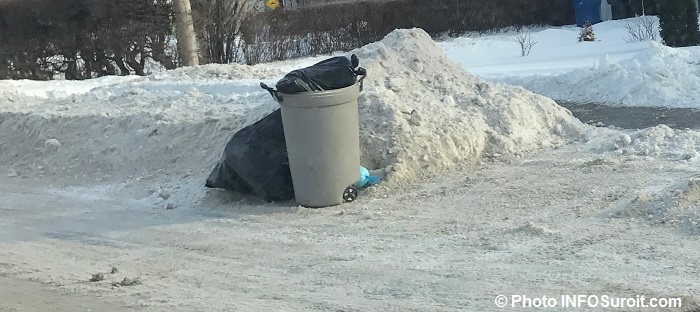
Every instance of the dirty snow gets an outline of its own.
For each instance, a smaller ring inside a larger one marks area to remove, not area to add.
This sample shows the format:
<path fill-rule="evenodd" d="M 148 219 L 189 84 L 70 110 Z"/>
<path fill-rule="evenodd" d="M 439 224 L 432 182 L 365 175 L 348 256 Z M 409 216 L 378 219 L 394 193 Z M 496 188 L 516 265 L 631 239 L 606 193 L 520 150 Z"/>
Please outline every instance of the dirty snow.
<path fill-rule="evenodd" d="M 378 43 L 369 45 L 356 52 L 370 74 L 365 81 L 365 89 L 360 98 L 361 129 L 363 166 L 373 169 L 386 169 L 388 182 L 400 184 L 430 177 L 454 169 L 457 165 L 473 163 L 485 157 L 498 158 L 519 156 L 544 146 L 548 148 L 566 143 L 568 140 L 577 138 L 586 126 L 550 99 L 536 95 L 521 88 L 484 82 L 471 75 L 452 62 L 425 32 L 415 29 L 407 31 L 395 31 Z"/>
<path fill-rule="evenodd" d="M 81 293 L 125 305 L 124 311 L 264 311 L 381 311 L 495 311 L 494 298 L 498 295 L 524 294 L 532 297 L 586 294 L 682 298 L 684 308 L 697 303 L 700 248 L 698 241 L 698 191 L 687 186 L 700 175 L 697 165 L 674 161 L 627 157 L 602 157 L 579 151 L 572 145 L 509 163 L 483 164 L 421 184 L 385 198 L 361 197 L 354 203 L 326 209 L 310 210 L 287 205 L 262 204 L 226 193 L 212 192 L 200 203 L 183 203 L 171 210 L 106 191 L 103 198 L 85 199 L 84 194 L 92 188 L 57 193 L 37 187 L 47 182 L 32 179 L 0 180 L 0 225 L 0 273 L 45 283 L 66 293 Z M 140 278 L 141 285 L 126 287 L 110 286 L 126 278 Z M 104 273 L 105 281 L 87 282 L 95 273 Z M 652 309 L 656 311 L 679 311 L 675 309 Z M 116 266 L 120 272 L 108 274 Z"/>
<path fill-rule="evenodd" d="M 227 138 L 234 131 L 259 119 L 278 107 L 268 93 L 259 87 L 260 80 L 272 84 L 286 72 L 271 66 L 210 66 L 183 69 L 93 89 L 86 93 L 28 102 L 15 101 L 5 105 L 6 115 L 10 115 L 0 128 L 11 137 L 0 146 L 8 155 L 2 161 L 21 175 L 72 176 L 79 181 L 85 175 L 103 180 L 130 177 L 165 175 L 182 175 L 193 170 L 199 176 L 213 164 Z M 362 162 L 365 167 L 386 172 L 388 185 L 411 183 L 449 171 L 461 164 L 474 163 L 485 157 L 493 158 L 516 157 L 543 147 L 550 148 L 577 138 L 586 126 L 553 101 L 520 88 L 480 81 L 455 65 L 423 30 L 397 30 L 380 42 L 355 51 L 370 74 L 360 99 Z M 59 148 L 46 144 L 47 140 L 62 142 Z M 32 133 L 31 141 L 25 136 Z M 147 172 L 157 167 L 157 172 Z"/>
<path fill-rule="evenodd" d="M 659 157 L 681 161 L 700 164 L 700 132 L 692 130 L 683 130 L 673 129 L 665 125 L 662 125 L 633 131 L 621 131 L 618 129 L 598 129 L 593 132 L 589 132 L 583 135 L 582 141 L 586 142 L 586 146 L 593 151 L 607 153 L 611 152 L 616 155 L 630 155 L 654 157 Z"/>

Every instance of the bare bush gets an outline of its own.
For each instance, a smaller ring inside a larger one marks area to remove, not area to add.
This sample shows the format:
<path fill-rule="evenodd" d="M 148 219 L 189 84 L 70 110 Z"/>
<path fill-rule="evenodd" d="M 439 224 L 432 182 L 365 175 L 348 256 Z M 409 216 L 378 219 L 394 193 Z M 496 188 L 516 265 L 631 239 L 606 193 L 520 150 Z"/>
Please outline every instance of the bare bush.
<path fill-rule="evenodd" d="M 652 17 L 646 16 L 642 16 L 631 23 L 627 23 L 625 26 L 626 31 L 628 32 L 629 36 L 625 41 L 629 43 L 632 42 L 652 40 L 654 41 L 657 39 L 656 22 Z"/>
<path fill-rule="evenodd" d="M 521 51 L 521 56 L 525 56 L 529 55 L 532 48 L 537 42 L 538 41 L 532 41 L 531 31 L 524 31 L 521 29 L 516 32 L 516 36 L 514 40 L 520 45 Z"/>
<path fill-rule="evenodd" d="M 508 0 L 494 1 L 472 0 L 447 0 L 435 1 L 413 0 L 401 1 L 362 1 L 321 6 L 314 6 L 291 10 L 276 10 L 259 14 L 249 23 L 245 25 L 244 34 L 246 49 L 246 59 L 249 64 L 279 60 L 288 58 L 323 54 L 352 49 L 380 40 L 395 29 L 410 28 L 421 28 L 432 36 L 448 35 L 459 36 L 468 32 L 484 32 L 511 26 L 550 25 L 565 25 L 575 22 L 573 2 L 557 0 Z M 274 51 L 264 50 L 263 46 L 278 50 Z"/>
<path fill-rule="evenodd" d="M 245 43 L 245 59 L 247 64 L 255 64 L 279 60 L 332 53 L 338 51 L 346 51 L 380 39 L 376 34 L 361 17 L 369 8 L 364 2 L 353 6 L 343 5 L 309 7 L 302 10 L 269 12 L 258 15 L 244 25 L 243 31 Z M 315 18 L 310 19 L 299 12 L 303 12 Z M 292 15 L 296 18 L 288 18 Z M 337 25 L 342 22 L 346 24 Z"/>
<path fill-rule="evenodd" d="M 217 63 L 221 64 L 236 63 L 241 63 L 244 59 L 244 55 L 243 51 L 244 43 L 242 29 L 244 24 L 249 22 L 252 17 L 261 9 L 263 2 L 256 0 L 192 0 L 193 12 L 195 20 L 196 28 L 199 33 L 202 48 L 201 52 L 208 63 Z"/>

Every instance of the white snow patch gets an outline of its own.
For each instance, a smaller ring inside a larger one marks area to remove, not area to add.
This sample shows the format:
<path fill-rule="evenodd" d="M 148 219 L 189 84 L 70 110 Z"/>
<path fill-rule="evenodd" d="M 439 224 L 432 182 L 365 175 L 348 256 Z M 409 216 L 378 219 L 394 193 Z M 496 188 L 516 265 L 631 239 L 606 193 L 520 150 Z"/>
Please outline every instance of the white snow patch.
<path fill-rule="evenodd" d="M 68 82 L 63 80 L 41 81 L 27 80 L 0 80 L 0 94 L 6 93 L 32 97 L 45 98 L 61 98 L 73 95 L 82 95 L 96 88 L 115 85 L 142 79 L 144 77 L 131 75 L 133 76 L 107 76 L 99 78 L 77 81 L 72 81 Z"/>
<path fill-rule="evenodd" d="M 629 35 L 624 26 L 639 23 L 642 18 L 648 18 L 655 22 L 653 32 L 659 34 L 658 19 L 655 15 L 621 20 L 606 21 L 592 26 L 597 40 L 593 42 L 577 42 L 580 28 L 574 26 L 552 27 L 545 29 L 531 29 L 533 40 L 537 42 L 528 56 L 521 58 L 519 45 L 514 41 L 515 31 L 483 36 L 450 39 L 440 43 L 450 58 L 465 67 L 469 72 L 489 81 L 509 83 L 522 86 L 529 90 L 558 100 L 583 103 L 595 103 L 619 106 L 675 107 L 700 108 L 700 47 L 672 48 L 661 45 L 657 34 L 657 41 L 627 42 Z"/>
<path fill-rule="evenodd" d="M 60 142 L 58 140 L 54 139 L 50 139 L 45 142 L 45 146 L 49 146 L 58 148 L 59 146 L 60 148 Z"/>
<path fill-rule="evenodd" d="M 601 153 L 609 153 L 628 156 L 663 157 L 682 161 L 695 162 L 700 162 L 700 132 L 692 130 L 679 130 L 673 129 L 665 125 L 632 131 L 619 130 L 613 129 L 599 128 L 584 135 L 583 140 L 591 151 Z"/>
<path fill-rule="evenodd" d="M 626 106 L 664 107 L 668 106 L 696 108 L 700 107 L 700 53 L 700 49 L 683 49 L 667 47 L 655 42 L 650 42 L 650 49 L 638 54 L 632 58 L 611 64 L 604 58 L 596 65 L 553 76 L 530 76 L 503 78 L 501 81 L 522 86 L 534 92 L 559 100 L 584 103 L 589 102 L 616 104 Z"/>

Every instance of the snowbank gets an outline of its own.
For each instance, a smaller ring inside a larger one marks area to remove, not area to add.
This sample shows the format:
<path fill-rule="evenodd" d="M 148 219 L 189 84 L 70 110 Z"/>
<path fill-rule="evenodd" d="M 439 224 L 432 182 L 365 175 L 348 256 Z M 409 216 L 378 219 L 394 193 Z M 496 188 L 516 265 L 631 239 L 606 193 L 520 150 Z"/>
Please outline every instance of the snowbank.
<path fill-rule="evenodd" d="M 133 76 L 108 76 L 87 80 L 67 82 L 63 80 L 42 81 L 26 80 L 0 80 L 0 95 L 4 92 L 13 93 L 17 95 L 42 98 L 52 98 L 52 99 L 87 93 L 95 88 L 121 84 L 131 81 L 137 81 L 143 79 L 143 77 L 131 75 Z"/>
<path fill-rule="evenodd" d="M 614 129 L 600 128 L 589 131 L 582 136 L 582 140 L 588 149 L 597 153 L 601 153 L 624 156 L 662 157 L 668 159 L 672 159 L 680 161 L 700 162 L 700 132 L 692 130 L 676 130 L 664 125 L 632 131 L 622 131 Z"/>
<path fill-rule="evenodd" d="M 160 73 L 147 77 L 91 89 L 87 92 L 41 99 L 0 103 L 3 112 L 0 127 L 4 139 L 0 146 L 3 156 L 0 163 L 9 166 L 12 175 L 70 177 L 76 180 L 96 179 L 102 181 L 167 177 L 205 177 L 216 161 L 228 138 L 237 130 L 257 120 L 278 106 L 259 85 L 260 80 L 273 83 L 293 67 L 306 66 L 317 59 L 252 66 L 231 65 L 223 66 L 209 65 Z M 448 59 L 442 49 L 422 30 L 396 30 L 381 41 L 348 53 L 356 53 L 369 73 L 360 100 L 362 160 L 363 165 L 387 174 L 388 185 L 401 185 L 454 169 L 461 164 L 472 163 L 484 158 L 514 157 L 541 148 L 555 146 L 576 138 L 586 126 L 553 101 L 520 88 L 481 81 Z"/>
<path fill-rule="evenodd" d="M 516 32 L 510 31 L 503 33 L 479 36 L 471 36 L 449 39 L 439 43 L 450 58 L 466 68 L 469 72 L 486 79 L 496 79 L 506 77 L 517 77 L 537 75 L 552 75 L 565 73 L 572 70 L 590 67 L 597 63 L 602 56 L 608 55 L 611 62 L 615 62 L 631 58 L 638 53 L 648 50 L 650 46 L 648 42 L 626 42 L 629 35 L 625 29 L 625 25 L 637 23 L 639 18 L 607 21 L 593 26 L 597 41 L 593 42 L 578 42 L 578 38 L 581 28 L 570 26 L 523 29 L 531 32 L 532 41 L 536 43 L 528 56 L 522 58 L 520 47 L 516 40 Z M 648 17 L 655 21 L 658 26 L 658 20 L 654 17 Z"/>
<path fill-rule="evenodd" d="M 374 169 L 386 169 L 390 181 L 399 184 L 433 176 L 453 169 L 461 164 L 474 162 L 485 157 L 513 157 L 541 148 L 560 144 L 577 137 L 585 126 L 564 109 L 551 100 L 520 88 L 485 82 L 473 76 L 449 59 L 441 48 L 422 30 L 396 30 L 382 40 L 355 51 L 369 72 L 360 102 L 363 166 Z"/>
<path fill-rule="evenodd" d="M 515 40 L 516 32 L 510 32 L 492 35 L 451 39 L 440 43 L 450 58 L 466 68 L 469 72 L 489 81 L 520 85 L 531 91 L 561 101 L 630 106 L 700 108 L 700 69 L 698 59 L 700 51 L 697 47 L 680 49 L 667 47 L 657 41 L 629 42 L 630 35 L 624 27 L 640 23 L 643 17 L 654 23 L 653 33 L 658 34 L 658 17 L 648 16 L 620 20 L 606 21 L 593 26 L 596 37 L 596 42 L 577 42 L 580 28 L 573 26 L 531 29 L 532 40 L 536 43 L 527 57 L 521 57 L 519 44 Z"/>
<path fill-rule="evenodd" d="M 651 46 L 647 51 L 641 52 L 632 58 L 612 63 L 604 56 L 593 66 L 551 76 L 528 76 L 503 78 L 498 81 L 520 85 L 534 92 L 559 100 L 613 104 L 628 106 L 670 107 L 679 107 L 700 108 L 700 49 L 694 48 L 683 49 L 667 47 L 653 41 L 647 43 Z"/>
<path fill-rule="evenodd" d="M 290 70 L 312 64 L 320 58 L 251 66 L 231 65 L 209 65 L 180 69 L 119 82 L 106 79 L 94 81 L 91 89 L 83 92 L 45 94 L 48 98 L 26 96 L 32 89 L 27 87 L 22 94 L 11 88 L 5 88 L 6 99 L 0 103 L 0 155 L 0 171 L 11 177 L 44 177 L 56 180 L 71 180 L 67 184 L 120 183 L 135 190 L 138 196 L 157 200 L 200 200 L 204 195 L 203 181 L 213 167 L 230 136 L 241 128 L 258 120 L 278 107 L 267 92 L 259 87 L 260 80 L 272 84 Z M 362 165 L 386 177 L 383 187 L 396 188 L 435 176 L 484 159 L 507 159 L 540 149 L 554 148 L 570 142 L 582 140 L 591 151 L 596 153 L 670 157 L 686 161 L 696 161 L 698 134 L 691 131 L 681 132 L 659 127 L 628 134 L 620 130 L 595 128 L 582 123 L 552 100 L 519 87 L 488 82 L 477 78 L 449 59 L 441 48 L 421 29 L 396 30 L 382 40 L 346 54 L 356 53 L 369 74 L 359 101 L 360 108 Z M 58 85 L 65 90 L 76 90 L 71 81 Z M 155 186 L 150 189 L 144 188 L 143 183 Z"/>

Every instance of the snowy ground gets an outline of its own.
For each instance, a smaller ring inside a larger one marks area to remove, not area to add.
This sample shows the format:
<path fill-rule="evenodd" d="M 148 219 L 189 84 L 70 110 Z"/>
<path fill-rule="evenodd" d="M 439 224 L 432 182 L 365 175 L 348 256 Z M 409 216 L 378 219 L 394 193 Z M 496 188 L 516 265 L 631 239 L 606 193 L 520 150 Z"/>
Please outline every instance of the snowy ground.
<path fill-rule="evenodd" d="M 261 80 L 272 84 L 289 70 L 312 64 L 324 57 L 253 66 L 204 66 L 139 77 L 112 77 L 83 82 L 0 81 L 0 277 L 44 283 L 60 293 L 79 297 L 94 296 L 107 305 L 147 311 L 491 311 L 497 295 L 521 294 L 533 297 L 584 294 L 621 296 L 682 297 L 685 309 L 698 303 L 700 211 L 700 132 L 663 125 L 640 129 L 589 126 L 550 99 L 498 81 L 521 84 L 543 94 L 560 91 L 564 100 L 610 104 L 693 107 L 667 90 L 686 87 L 692 76 L 637 80 L 631 78 L 664 67 L 673 72 L 693 49 L 667 49 L 651 43 L 618 42 L 625 20 L 595 25 L 599 43 L 577 43 L 575 28 L 547 29 L 533 34 L 539 42 L 529 57 L 521 58 L 516 44 L 508 41 L 508 34 L 456 39 L 437 45 L 419 30 L 396 31 L 381 42 L 354 51 L 370 74 L 359 102 L 363 164 L 387 178 L 382 185 L 362 194 L 357 202 L 319 210 L 303 209 L 292 203 L 271 204 L 223 191 L 204 189 L 203 184 L 230 135 L 276 108 L 276 103 L 257 85 Z M 651 99 L 649 89 L 667 92 L 657 103 L 613 101 L 613 93 L 636 83 L 626 100 Z M 569 79 L 619 77 L 593 92 L 576 94 L 581 87 Z M 606 55 L 612 66 L 586 68 Z M 112 286 L 125 278 L 138 281 L 133 286 Z M 16 297 L 0 287 L 0 302 Z M 88 281 L 96 273 L 103 273 L 103 281 Z M 640 67 L 623 65 L 636 59 Z"/>
<path fill-rule="evenodd" d="M 640 106 L 700 108 L 700 48 L 694 47 L 675 49 L 662 46 L 657 34 L 656 41 L 626 42 L 630 37 L 624 25 L 634 25 L 640 18 L 604 22 L 593 26 L 597 42 L 577 42 L 580 29 L 574 26 L 531 30 L 533 41 L 537 42 L 528 56 L 521 57 L 520 47 L 514 40 L 515 32 L 477 37 L 467 37 L 450 40 L 440 43 L 449 56 L 472 73 L 489 80 L 521 85 L 529 90 L 555 99 L 583 103 L 600 103 L 619 106 Z M 658 18 L 648 17 L 655 21 L 655 33 L 658 34 Z"/>
<path fill-rule="evenodd" d="M 0 200 L 6 208 L 2 212 L 0 267 L 4 274 L 44 282 L 67 292 L 87 293 L 132 307 L 143 307 L 149 311 L 310 311 L 492 311 L 495 295 L 557 296 L 563 294 L 607 294 L 612 296 L 683 297 L 688 307 L 700 288 L 697 281 L 700 253 L 695 226 L 683 224 L 700 199 L 697 189 L 687 194 L 688 179 L 700 176 L 697 166 L 673 161 L 598 157 L 573 147 L 538 155 L 510 164 L 483 164 L 384 198 L 361 198 L 356 203 L 314 211 L 289 205 L 264 205 L 218 195 L 203 203 L 167 210 L 126 198 L 86 198 L 80 190 L 53 192 L 35 187 L 46 182 L 2 179 Z M 141 278 L 142 285 L 112 288 L 111 284 L 126 278 Z M 105 281 L 93 283 L 87 281 L 92 274 L 105 272 Z M 115 266 L 118 274 L 106 274 Z"/>

